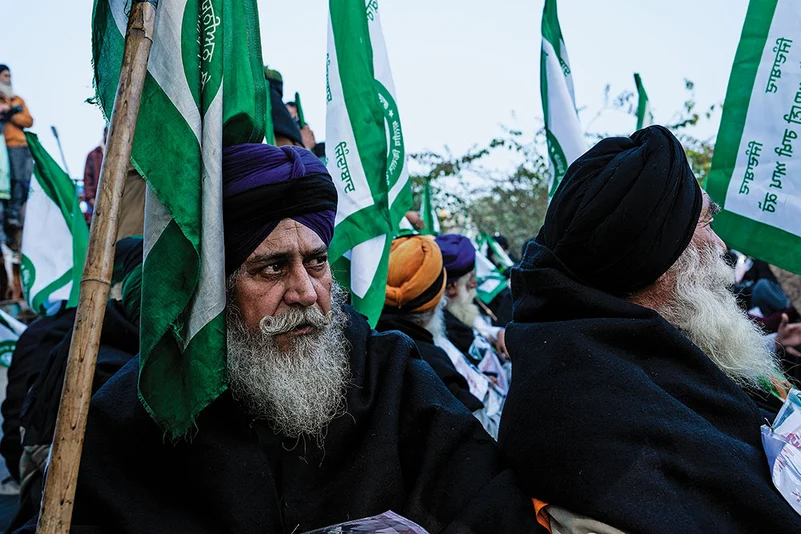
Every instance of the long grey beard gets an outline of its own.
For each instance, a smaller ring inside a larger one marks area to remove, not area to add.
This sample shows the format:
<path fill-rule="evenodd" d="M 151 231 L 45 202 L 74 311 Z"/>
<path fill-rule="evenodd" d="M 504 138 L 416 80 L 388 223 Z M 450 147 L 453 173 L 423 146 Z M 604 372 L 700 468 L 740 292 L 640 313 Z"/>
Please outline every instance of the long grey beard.
<path fill-rule="evenodd" d="M 476 289 L 468 290 L 463 286 L 458 286 L 458 291 L 455 297 L 448 298 L 446 308 L 452 315 L 465 324 L 472 328 L 475 319 L 480 315 L 480 311 L 478 307 L 474 302 L 476 295 Z"/>
<path fill-rule="evenodd" d="M 12 84 L 0 83 L 0 94 L 1 94 L 10 99 L 14 97 L 15 96 Z"/>
<path fill-rule="evenodd" d="M 674 296 L 669 304 L 657 310 L 664 318 L 681 329 L 685 335 L 724 371 L 732 380 L 747 388 L 759 389 L 764 380 L 776 376 L 779 368 L 776 358 L 766 343 L 761 331 L 739 307 L 733 294 L 728 288 L 734 282 L 734 272 L 715 248 L 708 247 L 700 251 L 692 243 L 680 257 L 668 273 L 675 278 Z"/>
<path fill-rule="evenodd" d="M 350 379 L 349 353 L 350 346 L 344 334 L 348 319 L 343 307 L 346 293 L 334 283 L 331 294 L 331 312 L 325 316 L 317 308 L 295 309 L 275 317 L 265 317 L 260 324 L 260 331 L 254 333 L 248 329 L 235 306 L 229 306 L 227 317 L 228 369 L 232 394 L 252 416 L 269 421 L 277 433 L 292 438 L 304 436 L 314 437 L 321 447 L 329 422 L 346 412 L 345 395 Z M 275 335 L 288 331 L 303 323 L 315 325 L 315 332 L 290 339 L 289 351 L 282 351 L 275 339 Z"/>

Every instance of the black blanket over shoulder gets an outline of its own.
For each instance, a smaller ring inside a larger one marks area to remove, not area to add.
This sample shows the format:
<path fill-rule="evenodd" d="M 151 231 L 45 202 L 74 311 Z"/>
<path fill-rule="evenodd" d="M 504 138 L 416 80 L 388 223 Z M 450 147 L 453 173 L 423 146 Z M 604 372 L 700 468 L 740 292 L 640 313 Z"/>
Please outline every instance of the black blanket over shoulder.
<path fill-rule="evenodd" d="M 430 367 L 420 359 L 410 338 L 398 333 L 378 334 L 370 330 L 365 320 L 349 308 L 350 323 L 346 335 L 352 346 L 351 359 L 353 383 L 347 394 L 348 414 L 331 422 L 322 450 L 313 443 L 278 438 L 267 424 L 246 417 L 227 393 L 199 415 L 196 434 L 189 440 L 170 445 L 136 399 L 138 358 L 133 359 L 96 394 L 91 405 L 71 532 L 295 533 L 392 510 L 417 522 L 432 532 L 534 532 L 539 529 L 531 502 L 518 488 L 511 472 L 500 467 L 496 446 L 475 418 L 452 396 Z"/>
<path fill-rule="evenodd" d="M 655 312 L 576 283 L 549 249 L 532 243 L 520 268 L 513 275 L 513 289 L 516 299 L 514 321 L 507 329 L 507 341 L 515 372 L 501 424 L 499 442 L 503 458 L 513 466 L 526 493 L 629 532 L 649 533 L 742 532 L 801 532 L 801 519 L 774 489 L 761 443 L 759 410 L 743 391 L 682 333 Z"/>

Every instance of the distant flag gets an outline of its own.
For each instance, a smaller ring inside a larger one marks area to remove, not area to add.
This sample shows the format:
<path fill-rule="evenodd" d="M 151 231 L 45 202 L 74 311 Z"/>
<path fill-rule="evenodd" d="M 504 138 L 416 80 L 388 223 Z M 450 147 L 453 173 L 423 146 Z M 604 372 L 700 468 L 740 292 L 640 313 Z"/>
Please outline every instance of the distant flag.
<path fill-rule="evenodd" d="M 499 294 L 508 287 L 508 280 L 492 262 L 479 250 L 477 250 L 475 272 L 477 283 L 477 296 L 483 303 L 488 305 Z"/>
<path fill-rule="evenodd" d="M 262 61 L 256 0 L 159 0 L 156 27 L 133 148 L 132 163 L 148 184 L 145 220 L 139 397 L 145 409 L 172 439 L 192 430 L 197 415 L 228 387 L 225 359 L 225 269 L 222 220 L 222 146 L 264 140 L 267 92 Z M 112 109 L 121 69 L 128 0 L 96 0 L 93 21 L 93 61 L 98 99 L 107 117 Z"/>
<path fill-rule="evenodd" d="M 0 365 L 9 367 L 12 360 L 12 356 L 18 340 L 22 333 L 26 330 L 27 326 L 4 311 L 0 309 Z"/>
<path fill-rule="evenodd" d="M 383 308 L 390 245 L 412 203 L 402 129 L 394 94 L 394 87 L 381 27 L 377 0 L 369 0 L 366 5 L 363 0 L 332 0 L 329 5 L 329 26 L 328 30 L 326 152 L 328 167 L 338 188 L 339 201 L 335 233 L 329 253 L 337 280 L 350 291 L 352 304 L 375 325 Z"/>
<path fill-rule="evenodd" d="M 21 243 L 21 280 L 24 294 L 30 308 L 39 315 L 53 314 L 60 308 L 62 301 L 66 301 L 69 308 L 77 306 L 81 279 L 88 243 L 88 230 L 82 213 L 75 185 L 66 173 L 44 149 L 35 133 L 26 132 L 27 141 L 34 161 L 34 173 L 31 180 Z"/>
<path fill-rule="evenodd" d="M 503 273 L 508 269 L 512 267 L 514 263 L 496 240 L 490 235 L 482 232 L 477 236 L 475 244 L 477 249 L 476 262 L 477 297 L 485 304 L 489 304 L 500 293 L 508 287 L 508 279 Z M 490 251 L 495 259 L 495 263 L 489 259 Z"/>
<path fill-rule="evenodd" d="M 305 118 L 301 102 L 300 96 L 298 92 L 295 93 L 294 102 L 297 110 L 298 118 L 298 126 L 302 129 L 306 125 Z"/>
<path fill-rule="evenodd" d="M 798 139 L 801 132 L 801 28 L 801 3 L 795 0 L 766 0 L 750 2 L 729 82 L 711 170 L 706 183 L 708 194 L 724 209 L 715 217 L 714 228 L 731 248 L 801 275 L 801 162 L 798 156 L 801 144 Z"/>
<path fill-rule="evenodd" d="M 421 207 L 423 222 L 425 223 L 425 227 L 421 233 L 425 235 L 439 235 L 441 231 L 439 218 L 433 205 L 432 200 L 430 183 L 430 179 L 426 179 L 424 187 L 423 196 Z"/>
<path fill-rule="evenodd" d="M 514 262 L 496 239 L 492 236 L 483 232 L 479 234 L 476 242 L 478 249 L 483 255 L 489 257 L 490 251 L 495 259 L 495 264 L 500 272 L 504 272 L 513 266 Z"/>
<path fill-rule="evenodd" d="M 636 131 L 653 124 L 653 115 L 651 112 L 650 103 L 639 73 L 635 73 L 634 76 L 638 97 L 637 122 Z"/>
<path fill-rule="evenodd" d="M 542 43 L 540 72 L 541 92 L 548 150 L 551 163 L 551 182 L 549 188 L 549 197 L 553 196 L 569 165 L 586 151 L 587 147 L 576 109 L 571 69 L 557 14 L 557 0 L 545 0 L 542 22 Z"/>

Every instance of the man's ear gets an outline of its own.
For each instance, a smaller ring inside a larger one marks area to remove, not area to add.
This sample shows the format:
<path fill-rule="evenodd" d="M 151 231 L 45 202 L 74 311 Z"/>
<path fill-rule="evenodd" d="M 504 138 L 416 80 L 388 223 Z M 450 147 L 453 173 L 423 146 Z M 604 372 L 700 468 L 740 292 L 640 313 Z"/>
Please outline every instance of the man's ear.
<path fill-rule="evenodd" d="M 448 297 L 453 297 L 457 295 L 458 294 L 458 290 L 455 283 L 449 283 L 446 285 L 445 296 Z"/>

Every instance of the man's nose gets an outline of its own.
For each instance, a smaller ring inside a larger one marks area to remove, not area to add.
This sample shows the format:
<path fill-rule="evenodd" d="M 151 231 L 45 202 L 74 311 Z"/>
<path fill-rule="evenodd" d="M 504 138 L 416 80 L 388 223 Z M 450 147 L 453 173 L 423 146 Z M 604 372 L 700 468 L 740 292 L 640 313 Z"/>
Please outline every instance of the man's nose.
<path fill-rule="evenodd" d="M 313 285 L 312 278 L 302 264 L 292 267 L 284 297 L 284 301 L 289 305 L 301 305 L 308 308 L 317 302 L 317 294 Z"/>

